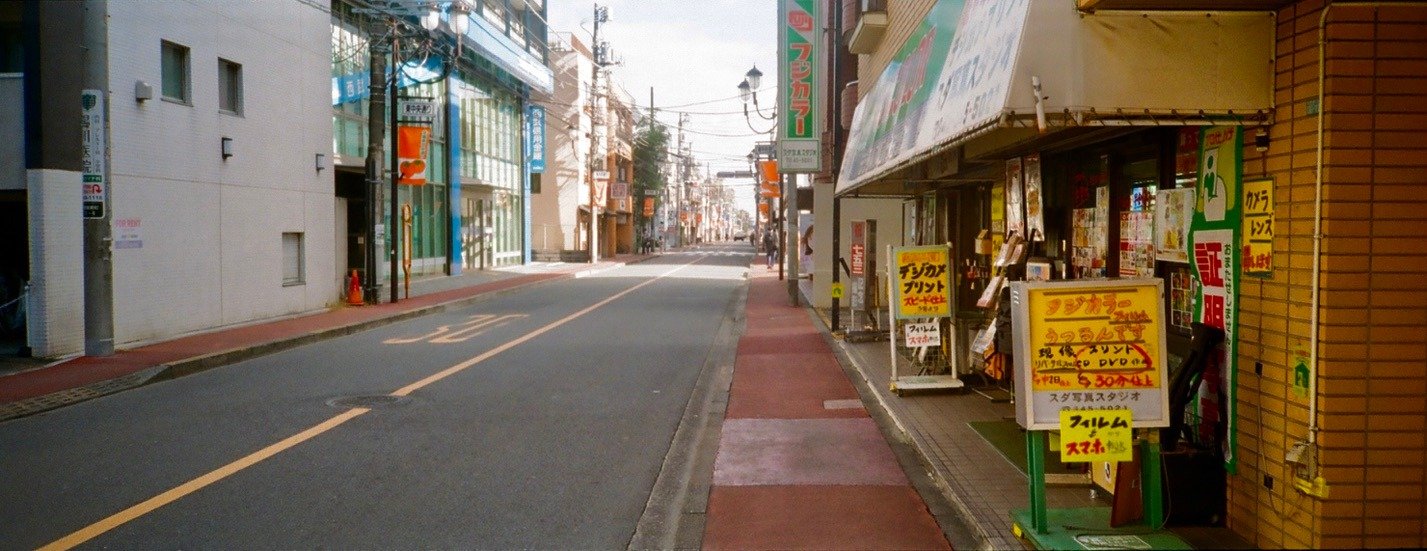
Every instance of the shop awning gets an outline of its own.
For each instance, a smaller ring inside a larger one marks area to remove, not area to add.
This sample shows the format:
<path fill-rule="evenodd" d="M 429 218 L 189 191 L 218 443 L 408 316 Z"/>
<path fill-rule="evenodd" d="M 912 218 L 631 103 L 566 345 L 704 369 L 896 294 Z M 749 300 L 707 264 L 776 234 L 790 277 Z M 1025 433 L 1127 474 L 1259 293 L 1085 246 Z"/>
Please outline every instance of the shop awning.
<path fill-rule="evenodd" d="M 1024 0 L 940 0 L 907 40 L 856 109 L 836 191 L 840 196 L 884 179 L 951 148 L 1005 128 L 1015 140 L 1062 128 L 1088 126 L 1255 124 L 1268 121 L 1272 108 L 1274 17 L 1268 12 L 1078 12 L 1074 3 Z"/>

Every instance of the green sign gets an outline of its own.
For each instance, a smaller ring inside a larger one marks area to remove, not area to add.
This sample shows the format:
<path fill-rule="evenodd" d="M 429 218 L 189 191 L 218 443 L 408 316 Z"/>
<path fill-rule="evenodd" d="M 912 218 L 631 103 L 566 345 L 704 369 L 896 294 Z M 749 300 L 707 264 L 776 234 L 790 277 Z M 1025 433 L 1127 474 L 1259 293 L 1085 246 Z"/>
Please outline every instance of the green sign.
<path fill-rule="evenodd" d="M 822 116 L 820 102 L 823 70 L 822 41 L 824 22 L 823 2 L 818 0 L 779 0 L 779 98 L 778 157 L 780 171 L 784 173 L 808 173 L 821 171 L 822 150 L 820 141 Z"/>
<path fill-rule="evenodd" d="M 1218 356 L 1217 381 L 1205 378 L 1206 401 L 1199 402 L 1201 418 L 1208 422 L 1217 417 L 1219 408 L 1206 400 L 1221 401 L 1227 414 L 1224 449 L 1226 465 L 1230 472 L 1236 471 L 1236 379 L 1238 294 L 1240 266 L 1240 238 L 1242 211 L 1242 134 L 1239 127 L 1211 127 L 1201 131 L 1199 169 L 1193 218 L 1191 222 L 1188 249 L 1194 276 L 1199 283 L 1194 310 L 1195 321 L 1224 331 L 1223 355 Z"/>

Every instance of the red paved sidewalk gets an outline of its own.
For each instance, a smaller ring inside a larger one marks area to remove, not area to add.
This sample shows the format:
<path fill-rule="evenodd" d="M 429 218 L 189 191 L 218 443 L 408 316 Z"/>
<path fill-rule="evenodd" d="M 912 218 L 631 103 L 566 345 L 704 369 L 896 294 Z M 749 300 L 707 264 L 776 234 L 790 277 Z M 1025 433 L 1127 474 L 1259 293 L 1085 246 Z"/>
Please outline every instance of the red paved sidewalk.
<path fill-rule="evenodd" d="M 605 269 L 649 258 L 640 256 L 624 256 L 592 266 L 585 264 L 560 265 L 549 272 L 521 274 L 494 280 L 487 278 L 469 286 L 405 298 L 396 303 L 337 308 L 313 314 L 213 331 L 117 351 L 110 357 L 82 356 L 50 366 L 0 377 L 0 420 L 21 416 L 121 389 L 109 388 L 96 392 L 64 392 L 100 387 L 121 378 L 148 371 L 155 375 L 176 376 L 273 352 L 308 342 L 337 336 L 415 315 L 483 295 L 549 280 L 570 277 L 582 271 Z M 143 380 L 137 380 L 124 386 L 142 384 Z M 54 397 L 55 392 L 74 396 Z"/>
<path fill-rule="evenodd" d="M 751 267 L 744 336 L 740 338 L 709 499 L 703 544 L 706 549 L 950 549 L 942 530 L 904 474 L 884 436 L 863 407 L 857 393 L 805 309 L 788 306 L 786 284 L 760 264 Z"/>

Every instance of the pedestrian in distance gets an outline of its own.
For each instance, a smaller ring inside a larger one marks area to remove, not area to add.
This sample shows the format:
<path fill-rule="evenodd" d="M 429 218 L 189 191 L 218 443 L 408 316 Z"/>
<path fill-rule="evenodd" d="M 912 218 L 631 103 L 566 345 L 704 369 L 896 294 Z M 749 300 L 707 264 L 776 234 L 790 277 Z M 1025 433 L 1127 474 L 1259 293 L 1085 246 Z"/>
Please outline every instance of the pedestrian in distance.
<path fill-rule="evenodd" d="M 762 242 L 764 250 L 766 254 L 766 266 L 770 271 L 773 267 L 777 256 L 778 246 L 777 241 L 774 236 L 773 232 L 769 231 L 764 234 Z"/>

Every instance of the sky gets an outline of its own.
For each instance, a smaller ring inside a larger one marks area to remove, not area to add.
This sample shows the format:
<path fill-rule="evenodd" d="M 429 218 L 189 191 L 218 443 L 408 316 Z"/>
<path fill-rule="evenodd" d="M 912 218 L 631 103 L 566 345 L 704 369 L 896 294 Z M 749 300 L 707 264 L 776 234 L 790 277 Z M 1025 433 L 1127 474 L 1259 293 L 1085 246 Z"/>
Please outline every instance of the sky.
<path fill-rule="evenodd" d="M 601 25 L 601 37 L 622 64 L 612 68 L 612 82 L 632 95 L 639 109 L 647 109 L 652 86 L 657 120 L 672 127 L 678 125 L 678 112 L 689 113 L 684 140 L 691 145 L 696 162 L 712 171 L 748 170 L 747 156 L 756 141 L 764 139 L 771 124 L 750 113 L 753 129 L 745 120 L 737 86 L 755 64 L 764 75 L 758 99 L 767 116 L 776 100 L 776 0 L 607 0 L 598 3 L 609 8 L 609 20 Z M 547 0 L 550 31 L 574 33 L 589 44 L 595 2 L 577 0 Z M 754 190 L 751 179 L 725 180 L 735 191 L 737 208 L 752 211 Z M 766 133 L 755 137 L 754 129 Z"/>

